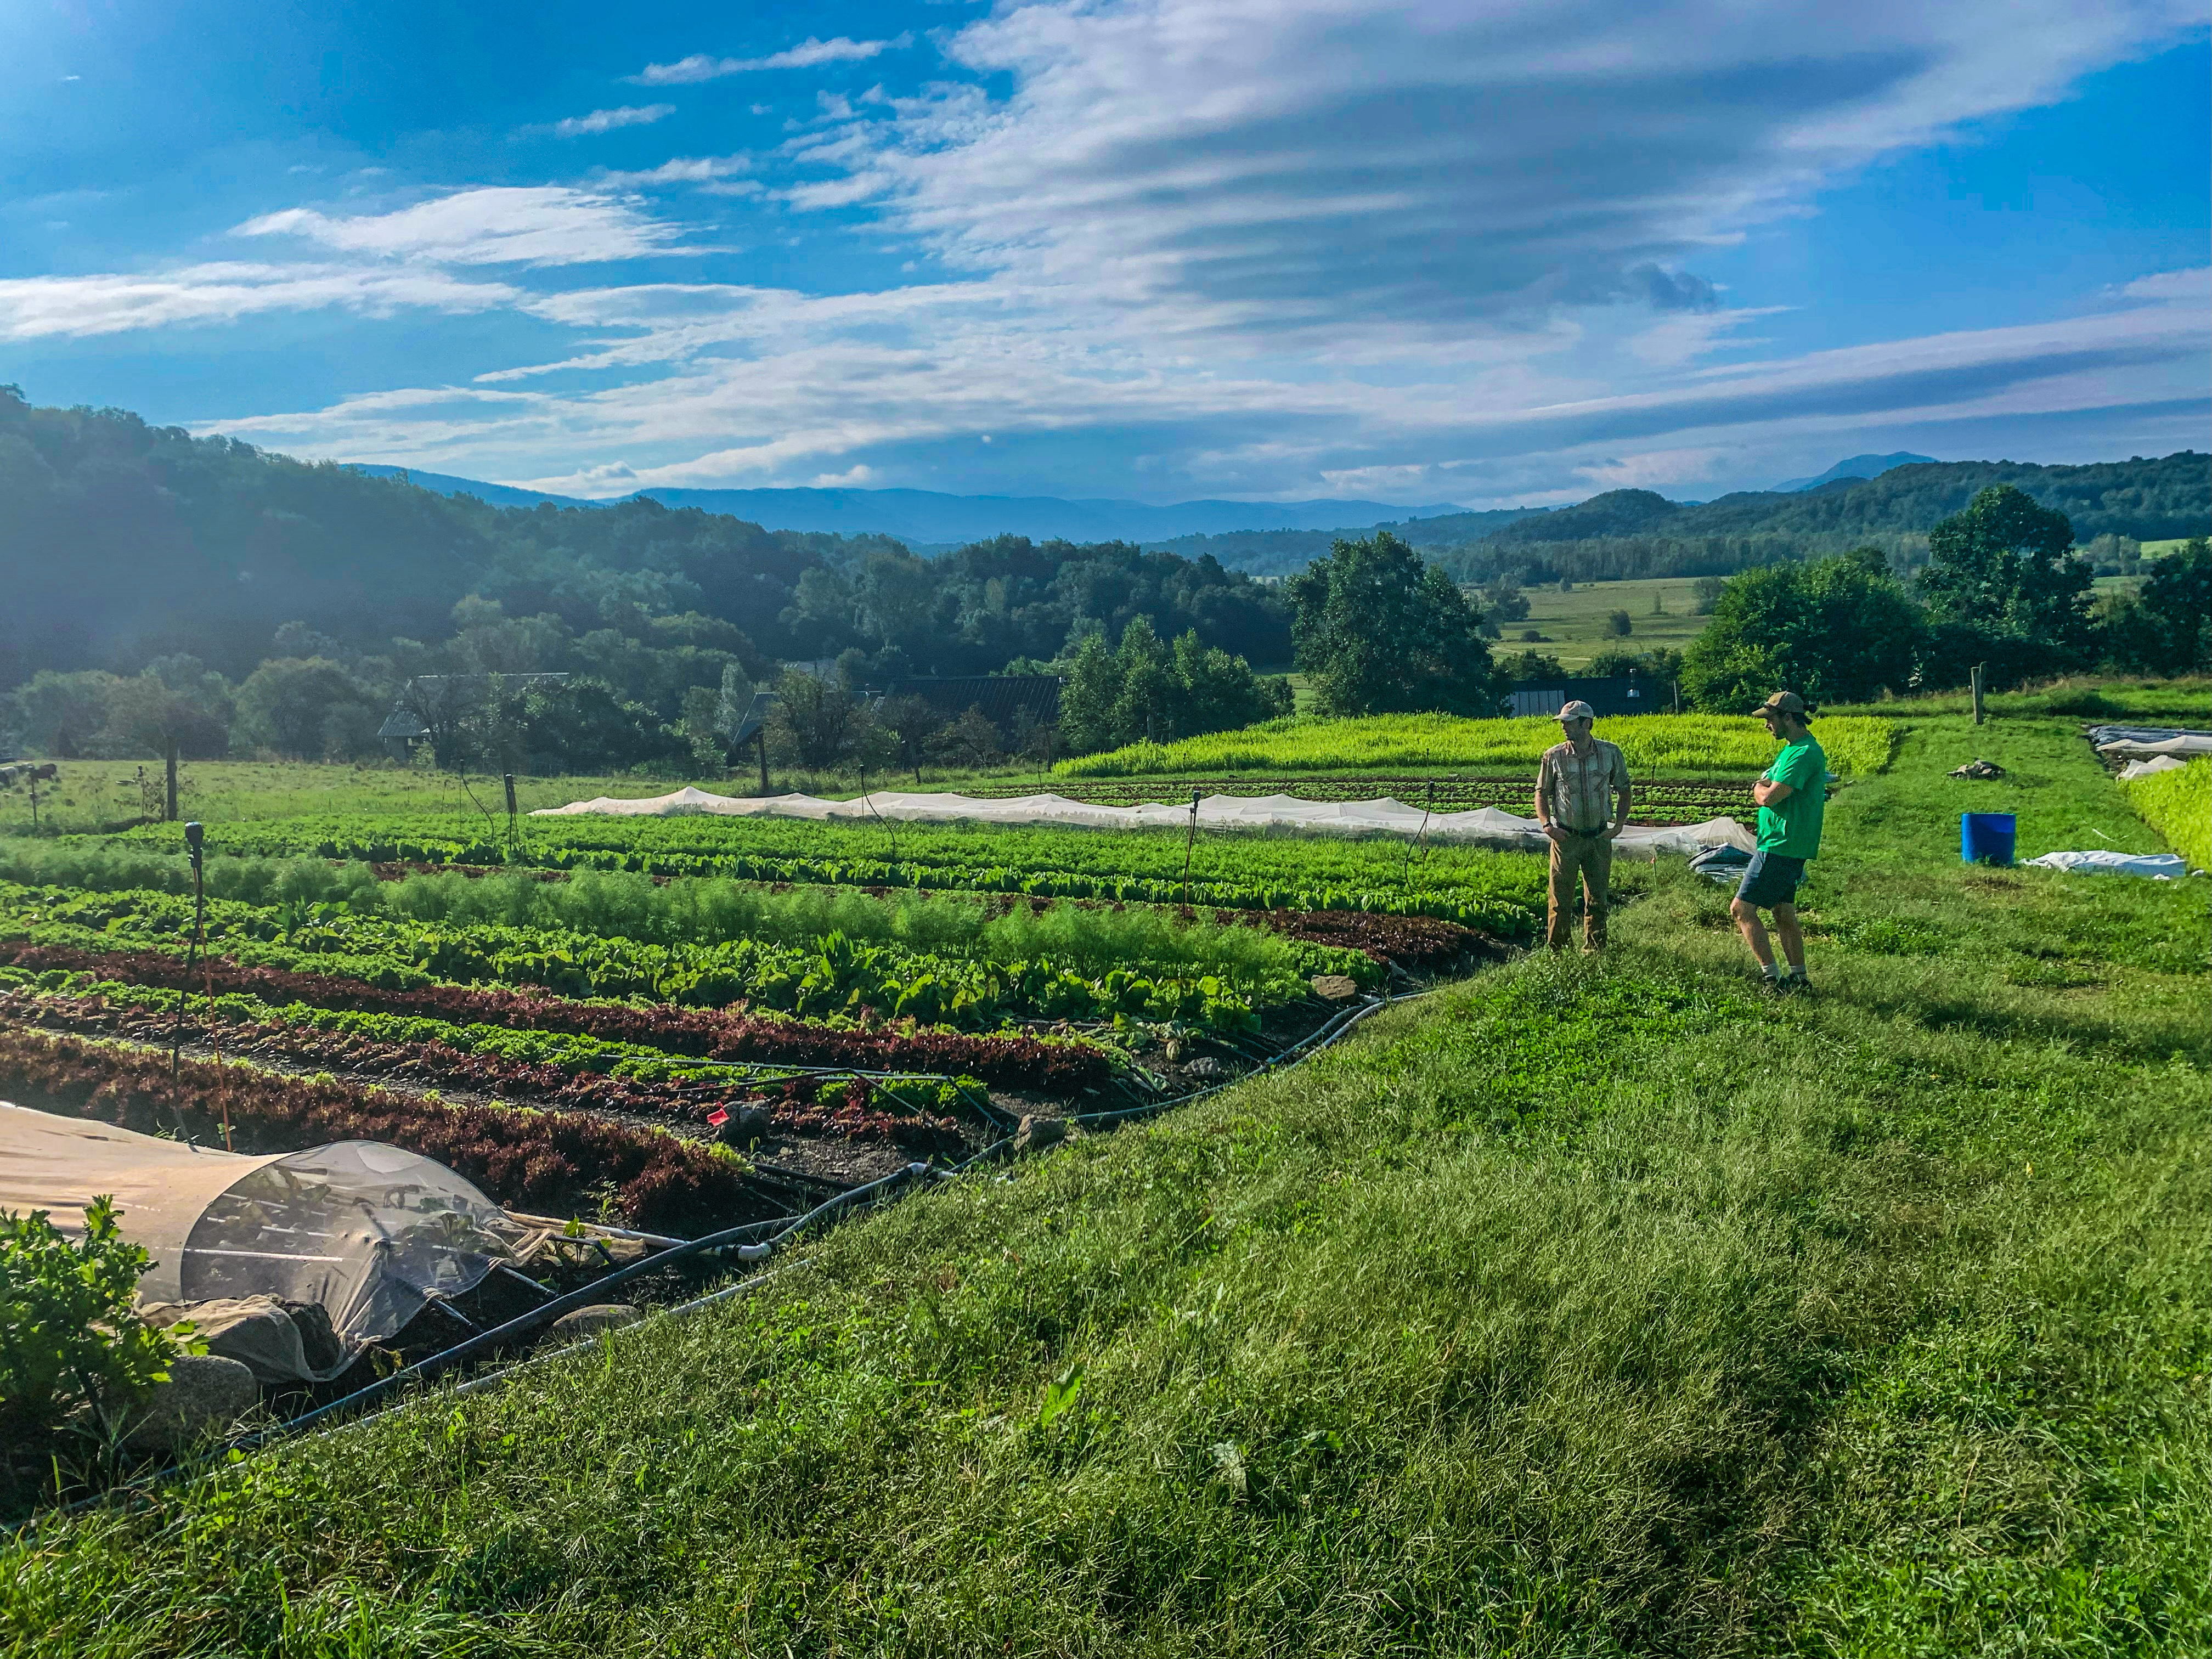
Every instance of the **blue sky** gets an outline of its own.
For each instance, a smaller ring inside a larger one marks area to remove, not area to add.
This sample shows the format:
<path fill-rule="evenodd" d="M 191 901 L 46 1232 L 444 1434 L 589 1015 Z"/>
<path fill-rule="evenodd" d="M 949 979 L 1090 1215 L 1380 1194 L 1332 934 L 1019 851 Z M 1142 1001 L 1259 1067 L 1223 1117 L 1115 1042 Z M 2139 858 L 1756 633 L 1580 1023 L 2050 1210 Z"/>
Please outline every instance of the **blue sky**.
<path fill-rule="evenodd" d="M 1632 484 L 1695 498 L 1809 473 L 1865 450 L 2067 462 L 2207 447 L 2208 394 L 2208 49 L 2202 7 L 2156 0 L 1815 3 L 1182 0 L 614 9 L 568 5 L 30 3 L 13 9 L 0 126 L 0 374 L 39 402 L 108 404 L 300 455 L 393 463 L 590 495 L 640 488 L 834 484 L 1151 499 L 1358 495 L 1406 503 L 1540 504 Z"/>

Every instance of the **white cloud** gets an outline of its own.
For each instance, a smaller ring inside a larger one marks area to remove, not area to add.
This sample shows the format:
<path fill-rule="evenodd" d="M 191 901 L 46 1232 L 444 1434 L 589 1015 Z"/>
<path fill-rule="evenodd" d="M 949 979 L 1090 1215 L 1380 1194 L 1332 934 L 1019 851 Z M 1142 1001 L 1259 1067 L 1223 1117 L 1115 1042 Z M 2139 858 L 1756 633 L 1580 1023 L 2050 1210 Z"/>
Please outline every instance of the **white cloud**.
<path fill-rule="evenodd" d="M 1823 0 L 1674 0 L 1628 8 L 1604 0 L 1498 0 L 1477 7 L 1428 0 L 1383 8 L 1348 0 L 1054 0 L 1007 5 L 953 37 L 946 54 L 972 74 L 1012 83 L 1000 100 L 966 83 L 893 104 L 894 114 L 867 127 L 866 154 L 815 155 L 845 177 L 792 192 L 794 206 L 833 206 L 873 196 L 965 267 L 1065 283 L 1136 313 L 1144 327 L 1279 343 L 1293 335 L 1334 352 L 1396 348 L 1549 308 L 1633 301 L 1672 308 L 1711 301 L 1695 270 L 1699 252 L 1801 203 L 1836 172 L 1985 117 L 2054 100 L 2079 76 L 2201 25 L 2197 7 L 2175 0 L 2022 0 L 1931 7 L 1879 0 L 1840 12 Z"/>
<path fill-rule="evenodd" d="M 2202 303 L 2212 301 L 2212 268 L 2200 267 L 2193 269 L 2153 274 L 2132 281 L 2120 289 L 2119 293 L 2128 298 L 2147 300 L 2189 300 Z"/>
<path fill-rule="evenodd" d="M 573 343 L 453 386 L 389 389 L 316 409 L 210 423 L 319 455 L 401 461 L 591 495 L 648 486 L 871 477 L 899 483 L 1020 454 L 1028 488 L 1096 495 L 1139 468 L 1149 493 L 1493 500 L 1613 480 L 1718 478 L 1778 448 L 1816 450 L 1869 429 L 2014 434 L 2035 420 L 2140 433 L 2203 408 L 2207 273 L 2148 275 L 2047 322 L 1802 352 L 1749 334 L 1763 316 L 1711 283 L 1710 251 L 1808 204 L 1837 172 L 1985 115 L 2060 96 L 2078 76 L 2194 25 L 2172 0 L 1968 0 L 1948 10 L 1871 0 L 1844 14 L 1808 0 L 1660 0 L 1642 10 L 1588 0 L 1359 4 L 1352 0 L 1008 0 L 951 43 L 960 80 L 911 95 L 841 100 L 772 155 L 684 159 L 568 185 L 461 190 L 383 212 L 302 206 L 246 222 L 239 234 L 302 238 L 312 263 L 207 267 L 0 286 L 0 330 L 91 333 L 318 307 L 506 308 L 574 332 Z M 577 281 L 564 267 L 699 250 L 631 191 L 768 195 L 799 210 L 880 206 L 866 246 L 892 240 L 958 278 L 872 293 L 805 294 L 732 282 Z M 758 59 L 693 58 L 651 69 L 665 83 L 871 57 L 901 43 L 836 39 Z M 476 266 L 528 268 L 508 286 L 462 280 Z"/>
<path fill-rule="evenodd" d="M 651 169 L 627 172 L 603 170 L 592 175 L 593 186 L 606 189 L 623 189 L 685 183 L 705 184 L 750 170 L 754 163 L 744 155 L 716 157 L 673 159 Z M 750 184 L 746 192 L 761 188 L 756 184 Z"/>
<path fill-rule="evenodd" d="M 676 112 L 674 105 L 656 104 L 645 106 L 625 106 L 592 111 L 585 116 L 565 118 L 553 125 L 550 131 L 559 137 L 570 137 L 596 135 L 626 127 L 653 124 Z"/>
<path fill-rule="evenodd" d="M 756 58 L 717 58 L 698 53 L 671 64 L 653 64 L 629 79 L 635 84 L 657 86 L 696 83 L 741 73 L 785 69 L 813 67 L 825 64 L 864 61 L 890 50 L 902 49 L 913 44 L 910 33 L 892 39 L 857 40 L 842 35 L 825 40 L 812 37 L 783 52 Z"/>
<path fill-rule="evenodd" d="M 39 277 L 0 281 L 0 339 L 82 338 L 155 328 L 227 323 L 257 315 L 341 307 L 369 315 L 387 316 L 407 307 L 456 313 L 483 312 L 511 306 L 526 296 L 504 284 L 461 282 L 434 270 L 356 268 L 334 265 L 233 264 L 206 264 L 153 273 Z"/>
<path fill-rule="evenodd" d="M 2154 301 L 2033 325 L 1938 335 L 1667 376 L 1622 390 L 1617 379 L 1570 376 L 1549 359 L 1575 345 L 1553 337 L 1547 351 L 1409 386 L 1345 376 L 1239 375 L 1210 359 L 1180 366 L 1061 316 L 1048 293 L 971 283 L 836 297 L 708 285 L 599 289 L 531 303 L 537 315 L 574 327 L 634 336 L 556 367 L 627 372 L 623 382 L 586 392 L 506 394 L 508 401 L 469 402 L 435 390 L 228 424 L 315 454 L 405 461 L 571 493 L 618 493 L 589 475 L 617 457 L 630 471 L 621 488 L 798 482 L 863 465 L 895 481 L 921 448 L 977 444 L 981 434 L 1082 435 L 1094 446 L 1127 434 L 1131 450 L 1177 458 L 1157 476 L 1163 491 L 1301 496 L 1328 489 L 1403 500 L 1535 498 L 1579 468 L 1592 487 L 1720 477 L 1723 458 L 1911 422 L 1985 430 L 1990 422 L 2202 398 L 2201 360 L 2212 343 L 2212 316 L 2185 301 Z"/>
<path fill-rule="evenodd" d="M 682 234 L 681 228 L 647 218 L 632 204 L 599 191 L 550 185 L 491 187 L 459 191 L 393 212 L 333 218 L 313 209 L 297 208 L 257 217 L 235 227 L 233 234 L 244 236 L 296 235 L 351 253 L 459 264 L 520 264 L 541 266 L 616 260 L 678 252 L 669 245 Z"/>

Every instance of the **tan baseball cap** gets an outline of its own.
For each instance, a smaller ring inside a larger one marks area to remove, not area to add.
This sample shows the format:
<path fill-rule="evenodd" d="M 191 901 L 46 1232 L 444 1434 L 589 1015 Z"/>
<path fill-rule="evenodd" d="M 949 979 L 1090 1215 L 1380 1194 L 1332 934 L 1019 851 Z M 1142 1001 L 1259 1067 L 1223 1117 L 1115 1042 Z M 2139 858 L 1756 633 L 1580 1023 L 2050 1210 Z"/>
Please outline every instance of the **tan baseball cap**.
<path fill-rule="evenodd" d="M 1562 723 L 1579 719 L 1595 720 L 1595 712 L 1590 704 L 1584 701 L 1576 700 L 1566 702 L 1559 712 L 1556 718 Z"/>
<path fill-rule="evenodd" d="M 1785 714 L 1802 717 L 1807 714 L 1807 705 L 1803 698 L 1796 693 L 1784 690 L 1774 692 L 1754 713 L 1762 714 L 1769 713 Z"/>

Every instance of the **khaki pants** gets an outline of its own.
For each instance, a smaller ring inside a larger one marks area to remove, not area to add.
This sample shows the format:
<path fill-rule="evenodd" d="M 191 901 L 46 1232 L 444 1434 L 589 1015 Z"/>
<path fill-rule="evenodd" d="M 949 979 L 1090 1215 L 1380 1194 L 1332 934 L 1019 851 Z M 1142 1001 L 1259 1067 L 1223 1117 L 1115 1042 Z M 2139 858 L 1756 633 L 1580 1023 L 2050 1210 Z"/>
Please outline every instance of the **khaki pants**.
<path fill-rule="evenodd" d="M 1584 894 L 1584 935 L 1587 947 L 1600 950 L 1606 943 L 1607 893 L 1613 842 L 1603 835 L 1583 835 L 1565 830 L 1551 846 L 1549 870 L 1547 944 L 1554 951 L 1566 948 L 1571 931 L 1571 908 L 1578 877 Z"/>

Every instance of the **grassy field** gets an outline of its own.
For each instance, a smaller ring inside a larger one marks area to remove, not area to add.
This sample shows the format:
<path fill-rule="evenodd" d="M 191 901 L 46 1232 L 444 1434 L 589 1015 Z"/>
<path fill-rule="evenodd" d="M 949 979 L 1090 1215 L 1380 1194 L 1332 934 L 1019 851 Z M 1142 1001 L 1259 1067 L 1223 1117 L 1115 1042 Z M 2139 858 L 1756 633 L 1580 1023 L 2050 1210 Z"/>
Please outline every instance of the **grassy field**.
<path fill-rule="evenodd" d="M 1550 717 L 1474 720 L 1437 714 L 1405 714 L 1335 720 L 1297 717 L 1165 744 L 1139 744 L 1059 763 L 1054 775 L 1078 779 L 1389 768 L 1413 772 L 1480 768 L 1532 769 L 1544 750 L 1559 741 L 1559 727 Z M 1599 735 L 1620 745 L 1632 770 L 1645 777 L 1749 777 L 1765 769 L 1778 747 L 1759 721 L 1747 715 L 1653 714 L 1605 718 L 1598 723 Z M 1877 771 L 1888 759 L 1893 734 L 1889 721 L 1864 716 L 1819 721 L 1819 733 L 1832 769 L 1843 774 Z"/>
<path fill-rule="evenodd" d="M 2171 679 L 2063 678 L 1984 697 L 1985 709 L 1990 716 L 2056 716 L 2074 718 L 2076 728 L 2092 722 L 2174 724 L 2199 728 L 2212 726 L 2212 678 L 2201 676 Z M 1825 714 L 1839 715 L 1911 713 L 1913 716 L 1971 714 L 1972 695 L 1962 690 L 1897 702 L 1831 706 Z"/>
<path fill-rule="evenodd" d="M 18 1655 L 1422 1654 L 2190 1655 L 2212 1650 L 2212 1091 L 2206 1084 L 2204 887 L 1960 867 L 1955 815 L 1966 807 L 2018 812 L 2022 848 L 2159 845 L 2064 717 L 1915 717 L 1893 765 L 1838 793 L 1803 905 L 1818 994 L 1772 1001 L 1756 988 L 1717 887 L 1665 866 L 1602 961 L 1534 957 L 1385 1015 L 1319 1061 L 989 1178 L 963 1180 L 828 1237 L 749 1300 L 604 1337 L 597 1352 L 465 1400 L 440 1391 L 375 1424 L 258 1454 L 118 1508 L 53 1522 L 0 1557 L 0 1650 Z M 1976 753 L 2007 767 L 2004 781 L 1967 785 L 1943 775 Z"/>
<path fill-rule="evenodd" d="M 471 816 L 481 825 L 504 825 L 504 798 L 499 776 L 471 773 L 465 781 L 428 769 L 286 762 L 188 761 L 180 769 L 180 816 L 208 822 L 258 822 L 304 816 L 410 813 Z M 141 794 L 140 774 L 160 779 L 159 764 L 116 761 L 64 761 L 59 787 L 40 785 L 38 821 L 46 833 L 83 833 L 122 828 L 159 815 L 158 796 L 150 803 Z M 518 809 L 522 812 L 598 796 L 640 797 L 664 793 L 688 783 L 739 796 L 757 793 L 757 775 L 749 767 L 651 775 L 517 777 Z M 848 769 L 833 773 L 777 768 L 771 777 L 775 791 L 845 795 L 859 793 L 862 775 Z M 951 789 L 968 781 L 1050 782 L 1032 765 L 972 772 L 928 769 L 927 787 Z M 0 793 L 0 836 L 28 833 L 33 820 L 28 789 L 19 783 Z M 872 789 L 913 788 L 912 775 L 868 774 L 865 781 Z"/>
<path fill-rule="evenodd" d="M 1693 578 L 1663 578 L 1633 580 L 1577 584 L 1570 592 L 1559 592 L 1556 584 L 1522 590 L 1531 609 L 1527 620 L 1500 624 L 1503 637 L 1492 648 L 1502 656 L 1532 649 L 1556 657 L 1570 671 L 1578 670 L 1600 651 L 1613 647 L 1640 651 L 1661 646 L 1680 651 L 1701 631 L 1708 618 L 1694 614 Z M 1628 612 L 1632 633 L 1625 638 L 1607 632 L 1607 618 L 1616 609 Z M 1522 635 L 1531 629 L 1544 635 L 1543 642 L 1523 641 Z"/>

